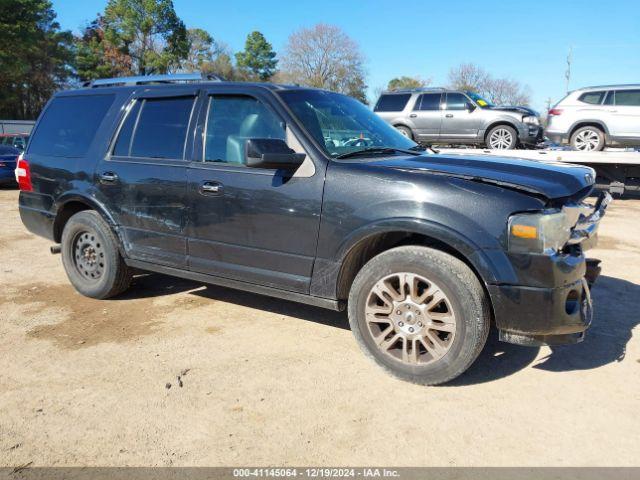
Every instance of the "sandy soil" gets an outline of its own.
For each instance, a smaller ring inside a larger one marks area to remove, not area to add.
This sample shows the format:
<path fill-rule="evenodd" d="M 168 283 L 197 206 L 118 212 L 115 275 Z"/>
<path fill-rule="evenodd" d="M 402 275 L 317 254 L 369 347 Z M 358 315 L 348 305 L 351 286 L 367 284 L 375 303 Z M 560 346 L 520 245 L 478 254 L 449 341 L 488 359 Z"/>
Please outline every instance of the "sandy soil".
<path fill-rule="evenodd" d="M 124 466 L 351 465 L 439 466 L 530 465 L 576 466 L 640 465 L 640 339 L 640 201 L 615 201 L 603 222 L 600 247 L 591 254 L 603 260 L 603 273 L 594 291 L 596 318 L 584 344 L 559 348 L 524 348 L 497 342 L 494 334 L 474 366 L 451 385 L 427 388 L 401 382 L 385 374 L 361 355 L 341 314 L 279 300 L 156 275 L 140 276 L 125 297 L 100 302 L 79 296 L 67 282 L 59 257 L 48 254 L 49 243 L 26 232 L 18 218 L 16 190 L 0 191 L 0 465 L 65 466 Z"/>

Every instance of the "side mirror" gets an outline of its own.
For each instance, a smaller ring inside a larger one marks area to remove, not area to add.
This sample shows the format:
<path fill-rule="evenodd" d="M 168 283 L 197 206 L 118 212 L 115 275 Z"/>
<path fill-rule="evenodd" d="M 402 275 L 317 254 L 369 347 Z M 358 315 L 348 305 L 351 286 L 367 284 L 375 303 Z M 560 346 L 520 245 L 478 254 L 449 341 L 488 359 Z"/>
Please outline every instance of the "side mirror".
<path fill-rule="evenodd" d="M 295 170 L 302 164 L 306 156 L 304 153 L 297 153 L 288 147 L 284 140 L 280 139 L 256 138 L 245 139 L 245 152 L 246 166 L 253 168 L 276 169 Z"/>
<path fill-rule="evenodd" d="M 469 102 L 467 102 L 466 105 L 466 110 L 469 112 L 473 112 L 476 108 L 476 107 L 473 103 Z"/>

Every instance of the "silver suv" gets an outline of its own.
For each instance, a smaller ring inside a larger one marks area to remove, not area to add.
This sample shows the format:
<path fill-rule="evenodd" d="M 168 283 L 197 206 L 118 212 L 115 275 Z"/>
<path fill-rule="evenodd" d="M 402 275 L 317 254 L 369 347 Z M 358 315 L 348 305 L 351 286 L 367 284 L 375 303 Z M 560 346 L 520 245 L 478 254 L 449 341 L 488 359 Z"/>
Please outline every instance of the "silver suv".
<path fill-rule="evenodd" d="M 537 113 L 526 107 L 509 106 L 497 107 L 476 94 L 440 88 L 423 88 L 418 89 L 383 92 L 375 105 L 374 110 L 378 115 L 405 135 L 418 142 L 428 144 L 450 144 L 483 145 L 495 149 L 513 149 L 519 146 L 533 146 L 542 140 L 542 131 Z"/>
<path fill-rule="evenodd" d="M 636 146 L 640 145 L 640 84 L 634 85 L 614 85 L 582 88 L 571 92 L 548 112 L 548 125 L 545 134 L 556 143 L 568 143 L 578 150 L 587 151 L 598 151 L 609 145 L 615 145 Z"/>

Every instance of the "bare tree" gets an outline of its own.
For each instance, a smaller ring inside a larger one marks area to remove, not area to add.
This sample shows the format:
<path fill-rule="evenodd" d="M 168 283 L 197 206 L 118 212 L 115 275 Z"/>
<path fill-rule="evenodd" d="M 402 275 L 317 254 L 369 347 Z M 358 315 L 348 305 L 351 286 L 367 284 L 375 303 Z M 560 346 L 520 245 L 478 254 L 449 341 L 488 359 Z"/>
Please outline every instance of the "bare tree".
<path fill-rule="evenodd" d="M 283 73 L 277 78 L 286 79 L 293 83 L 322 88 L 350 95 L 366 103 L 365 60 L 356 42 L 338 27 L 325 24 L 318 24 L 311 28 L 298 30 L 290 35 L 281 62 Z"/>
<path fill-rule="evenodd" d="M 487 98 L 491 102 L 497 105 L 529 105 L 531 98 L 529 86 L 522 86 L 518 81 L 504 78 L 488 78 L 481 94 Z"/>
<path fill-rule="evenodd" d="M 475 92 L 480 94 L 485 88 L 487 82 L 490 77 L 486 71 L 480 67 L 472 63 L 466 63 L 450 69 L 448 77 L 448 82 L 450 87 L 458 90 Z"/>
<path fill-rule="evenodd" d="M 472 63 L 467 63 L 451 69 L 449 73 L 449 87 L 459 90 L 477 93 L 496 105 L 529 105 L 531 94 L 529 87 L 521 85 L 518 81 L 506 78 L 494 78 L 482 68 Z"/>

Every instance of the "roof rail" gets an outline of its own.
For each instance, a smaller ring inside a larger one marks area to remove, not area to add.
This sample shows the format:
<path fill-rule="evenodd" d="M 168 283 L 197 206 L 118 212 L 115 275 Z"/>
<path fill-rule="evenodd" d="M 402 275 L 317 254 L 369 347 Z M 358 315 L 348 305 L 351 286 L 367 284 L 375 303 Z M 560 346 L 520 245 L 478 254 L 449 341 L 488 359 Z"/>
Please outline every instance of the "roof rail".
<path fill-rule="evenodd" d="M 589 86 L 575 89 L 574 91 L 580 90 L 593 89 L 603 89 L 626 88 L 636 88 L 640 87 L 640 84 L 636 83 L 637 84 L 621 84 L 601 85 Z"/>
<path fill-rule="evenodd" d="M 440 92 L 447 91 L 447 89 L 442 87 L 418 87 L 414 88 L 407 88 L 391 90 L 387 90 L 382 93 L 388 94 L 401 93 L 429 92 Z"/>
<path fill-rule="evenodd" d="M 208 74 L 197 72 L 192 73 L 184 73 L 176 74 L 154 75 L 122 77 L 98 79 L 85 82 L 81 85 L 85 88 L 94 88 L 120 86 L 129 86 L 155 84 L 190 83 L 199 82 L 224 81 L 220 76 L 213 74 Z"/>

